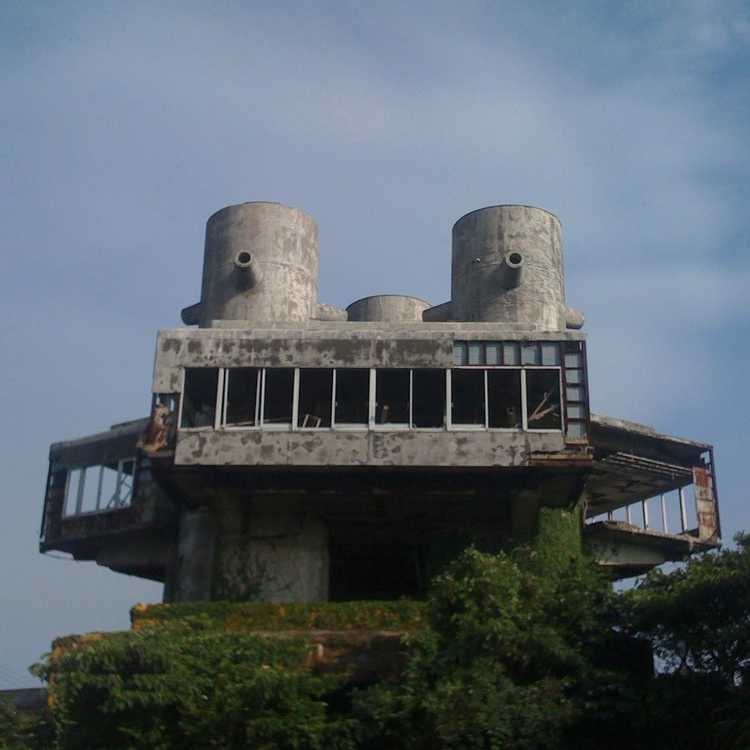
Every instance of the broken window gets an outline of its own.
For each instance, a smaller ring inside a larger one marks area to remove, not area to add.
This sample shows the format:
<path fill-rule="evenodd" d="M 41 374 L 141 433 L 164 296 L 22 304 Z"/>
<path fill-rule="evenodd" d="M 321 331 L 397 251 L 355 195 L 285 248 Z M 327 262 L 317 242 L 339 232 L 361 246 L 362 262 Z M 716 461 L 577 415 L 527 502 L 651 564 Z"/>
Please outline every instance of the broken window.
<path fill-rule="evenodd" d="M 585 360 L 583 344 L 579 342 L 569 342 L 565 345 L 564 356 L 564 374 L 566 386 L 566 427 L 568 438 L 575 440 L 585 439 L 588 415 L 586 391 Z"/>
<path fill-rule="evenodd" d="M 558 369 L 530 369 L 525 371 L 526 379 L 527 425 L 529 430 L 540 429 L 558 430 L 562 429 L 562 420 L 560 396 L 560 377 Z"/>
<path fill-rule="evenodd" d="M 213 427 L 215 423 L 219 370 L 212 368 L 185 368 L 185 374 L 182 405 L 182 414 L 180 426 L 184 428 Z"/>
<path fill-rule="evenodd" d="M 288 426 L 292 424 L 292 416 L 294 385 L 294 368 L 267 368 L 264 372 L 264 392 L 262 421 L 264 426 L 271 426 L 275 425 Z"/>
<path fill-rule="evenodd" d="M 335 401 L 335 425 L 367 425 L 369 421 L 370 370 L 366 369 L 336 369 Z"/>
<path fill-rule="evenodd" d="M 69 474 L 63 515 L 68 516 L 127 507 L 132 499 L 133 479 L 136 463 L 134 458 L 127 458 L 110 465 L 95 465 L 71 469 Z"/>
<path fill-rule="evenodd" d="M 332 399 L 333 389 L 333 369 L 299 369 L 299 394 L 298 427 L 305 428 L 326 428 L 331 426 Z"/>
<path fill-rule="evenodd" d="M 521 371 L 516 369 L 487 370 L 488 414 L 488 424 L 489 428 L 522 429 L 523 424 L 521 394 Z"/>
<path fill-rule="evenodd" d="M 412 373 L 412 427 L 419 428 L 443 428 L 445 421 L 446 387 L 445 381 L 446 377 L 444 369 L 414 369 Z"/>
<path fill-rule="evenodd" d="M 392 424 L 409 425 L 410 383 L 410 369 L 384 369 L 376 371 L 376 391 L 375 420 L 376 424 Z"/>
<path fill-rule="evenodd" d="M 452 403 L 451 420 L 452 424 L 468 426 L 468 425 L 485 426 L 485 370 L 454 369 L 451 375 L 451 399 Z"/>
<path fill-rule="evenodd" d="M 225 371 L 226 388 L 225 403 L 225 425 L 237 427 L 250 427 L 255 426 L 259 423 L 260 395 L 260 370 L 256 368 L 232 368 Z"/>

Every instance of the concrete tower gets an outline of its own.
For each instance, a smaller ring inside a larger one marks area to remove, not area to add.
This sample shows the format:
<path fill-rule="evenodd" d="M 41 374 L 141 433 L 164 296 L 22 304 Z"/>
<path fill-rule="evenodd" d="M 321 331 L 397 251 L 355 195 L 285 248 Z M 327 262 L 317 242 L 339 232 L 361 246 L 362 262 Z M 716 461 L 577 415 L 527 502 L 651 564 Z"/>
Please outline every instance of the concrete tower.
<path fill-rule="evenodd" d="M 453 227 L 451 300 L 435 306 L 415 297 L 385 294 L 357 300 L 345 310 L 317 302 L 318 232 L 312 217 L 281 204 L 258 202 L 226 207 L 207 220 L 201 301 L 183 310 L 185 327 L 158 332 L 150 417 L 51 447 L 40 548 L 61 550 L 123 572 L 165 582 L 165 600 L 252 599 L 279 602 L 420 596 L 434 572 L 469 543 L 491 551 L 536 538 L 539 545 L 555 543 L 543 533 L 552 521 L 574 529 L 573 548 L 583 542 L 615 579 L 718 545 L 720 534 L 711 445 L 660 434 L 651 428 L 590 413 L 584 318 L 565 304 L 561 224 L 549 211 L 525 206 L 495 206 L 466 213 Z M 667 528 L 668 505 L 678 522 Z"/>

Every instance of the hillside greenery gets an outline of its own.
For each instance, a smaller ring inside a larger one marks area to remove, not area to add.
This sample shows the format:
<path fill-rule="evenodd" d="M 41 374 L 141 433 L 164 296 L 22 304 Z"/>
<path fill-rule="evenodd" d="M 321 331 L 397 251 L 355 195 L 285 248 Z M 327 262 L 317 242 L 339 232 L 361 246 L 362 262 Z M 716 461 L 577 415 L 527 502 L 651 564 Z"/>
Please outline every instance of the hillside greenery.
<path fill-rule="evenodd" d="M 750 747 L 750 537 L 738 536 L 736 547 L 697 557 L 670 573 L 654 571 L 632 591 L 616 595 L 581 554 L 540 555 L 540 547 L 528 546 L 494 556 L 469 549 L 436 577 L 426 602 L 376 602 L 312 605 L 205 604 L 133 608 L 133 631 L 60 640 L 36 670 L 49 684 L 49 706 L 45 716 L 32 717 L 0 705 L 0 748 L 70 750 L 82 748 L 241 748 L 310 750 L 543 749 L 634 748 L 743 750 Z M 401 674 L 370 683 L 352 682 L 350 672 L 316 670 L 305 630 L 358 631 L 378 630 L 402 632 L 405 652 Z M 551 524 L 549 533 L 565 535 L 565 525 Z M 285 633 L 284 637 L 269 637 L 265 631 Z"/>

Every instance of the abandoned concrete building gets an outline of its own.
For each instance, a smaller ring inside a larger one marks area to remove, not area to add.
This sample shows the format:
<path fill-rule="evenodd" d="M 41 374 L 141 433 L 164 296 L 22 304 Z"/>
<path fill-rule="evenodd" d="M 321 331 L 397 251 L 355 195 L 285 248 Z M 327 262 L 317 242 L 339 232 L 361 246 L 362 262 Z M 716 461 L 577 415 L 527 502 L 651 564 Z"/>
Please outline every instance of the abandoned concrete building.
<path fill-rule="evenodd" d="M 434 571 L 469 544 L 493 551 L 532 537 L 544 508 L 578 514 L 585 546 L 613 579 L 641 574 L 656 565 L 719 545 L 720 529 L 712 447 L 707 444 L 661 434 L 648 427 L 591 413 L 583 316 L 565 305 L 560 222 L 546 210 L 520 205 L 491 206 L 466 214 L 453 226 L 451 299 L 437 306 L 411 296 L 381 295 L 361 299 L 342 309 L 317 302 L 319 254 L 317 225 L 305 212 L 276 203 L 257 202 L 225 207 L 207 222 L 200 302 L 182 310 L 183 328 L 158 332 L 150 417 L 113 426 L 104 432 L 51 445 L 40 541 L 41 551 L 58 550 L 121 572 L 164 582 L 164 600 L 253 599 L 277 602 L 419 597 Z"/>

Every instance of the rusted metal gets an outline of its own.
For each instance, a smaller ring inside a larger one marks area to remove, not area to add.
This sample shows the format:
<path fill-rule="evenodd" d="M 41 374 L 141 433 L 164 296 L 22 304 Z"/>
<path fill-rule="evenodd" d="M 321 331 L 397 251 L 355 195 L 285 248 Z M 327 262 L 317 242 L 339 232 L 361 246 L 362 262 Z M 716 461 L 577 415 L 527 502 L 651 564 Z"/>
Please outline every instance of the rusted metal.
<path fill-rule="evenodd" d="M 718 521 L 716 503 L 713 488 L 713 479 L 711 471 L 705 467 L 693 467 L 693 476 L 696 506 L 696 513 L 698 521 L 698 537 L 703 541 L 712 541 L 718 537 Z"/>
<path fill-rule="evenodd" d="M 161 403 L 155 403 L 152 412 L 150 420 L 146 431 L 142 438 L 140 438 L 137 445 L 146 453 L 151 455 L 169 446 L 169 436 L 171 423 L 174 421 L 174 416 L 170 411 L 167 406 Z"/>

